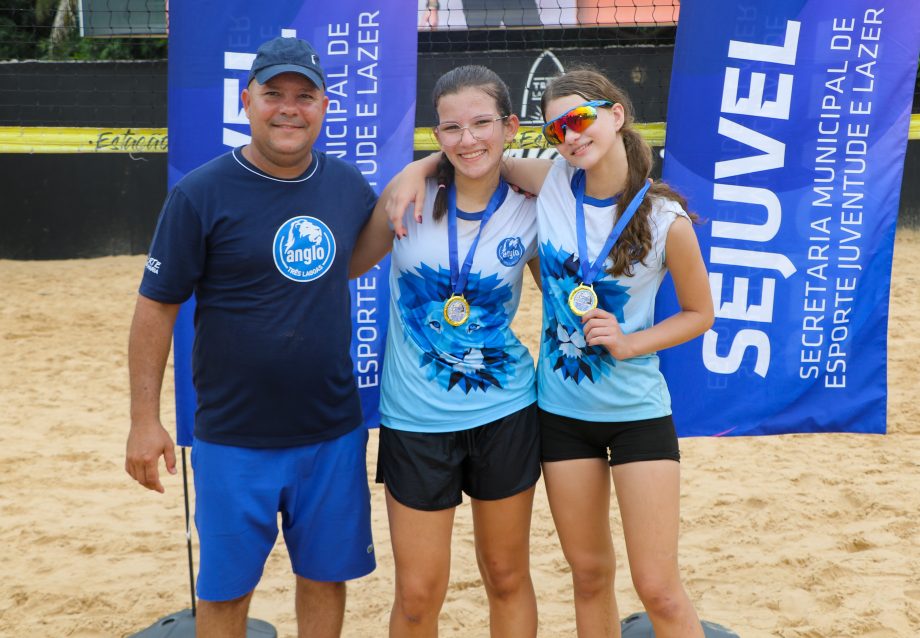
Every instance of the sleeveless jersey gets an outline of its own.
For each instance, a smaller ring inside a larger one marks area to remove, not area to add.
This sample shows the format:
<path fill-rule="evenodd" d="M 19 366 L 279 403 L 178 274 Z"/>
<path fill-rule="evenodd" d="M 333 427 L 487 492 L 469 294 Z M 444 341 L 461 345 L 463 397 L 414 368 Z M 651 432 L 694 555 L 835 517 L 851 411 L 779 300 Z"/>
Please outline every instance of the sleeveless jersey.
<path fill-rule="evenodd" d="M 575 214 L 576 200 L 570 184 L 576 169 L 560 159 L 554 163 L 545 180 L 537 203 L 543 297 L 543 322 L 538 370 L 539 407 L 554 414 L 593 422 L 619 422 L 661 417 L 671 413 L 670 396 L 655 352 L 618 362 L 603 346 L 586 346 L 581 320 L 568 306 L 569 292 L 581 283 Z M 625 335 L 648 328 L 654 324 L 655 297 L 665 273 L 665 243 L 670 225 L 680 216 L 688 216 L 673 200 L 654 198 L 650 218 L 652 246 L 643 263 L 633 264 L 633 275 L 616 277 L 602 272 L 594 282 L 599 307 L 615 315 Z M 616 204 L 613 199 L 598 200 L 586 196 L 584 202 L 587 236 L 588 260 L 595 261 L 614 225 Z M 603 267 L 605 272 L 611 262 L 607 258 Z"/>

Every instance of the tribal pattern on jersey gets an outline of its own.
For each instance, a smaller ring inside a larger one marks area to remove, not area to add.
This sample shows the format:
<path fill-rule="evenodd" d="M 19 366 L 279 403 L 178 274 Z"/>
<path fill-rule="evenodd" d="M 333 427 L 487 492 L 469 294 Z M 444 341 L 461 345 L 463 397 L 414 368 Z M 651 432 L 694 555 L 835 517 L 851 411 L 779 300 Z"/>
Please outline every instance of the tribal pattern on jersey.
<path fill-rule="evenodd" d="M 541 272 L 544 298 L 550 302 L 544 305 L 544 331 L 542 337 L 542 353 L 545 363 L 565 381 L 570 380 L 579 385 L 584 380 L 595 384 L 603 375 L 610 375 L 617 362 L 603 346 L 587 346 L 584 336 L 581 319 L 570 310 L 567 302 L 570 292 L 580 284 L 578 257 L 573 254 L 557 248 L 549 240 L 540 245 Z M 610 279 L 601 278 L 593 284 L 601 308 L 615 315 L 619 322 L 623 322 L 623 309 L 630 297 L 627 288 Z"/>
<path fill-rule="evenodd" d="M 503 333 L 502 327 L 509 322 L 506 304 L 511 300 L 513 292 L 510 284 L 504 283 L 494 274 L 483 278 L 477 273 L 470 273 L 466 288 L 466 298 L 470 306 L 470 318 L 462 325 L 452 326 L 445 320 L 443 312 L 444 302 L 451 294 L 450 271 L 440 267 L 436 270 L 423 263 L 413 272 L 401 272 L 398 278 L 400 296 L 398 302 L 402 309 L 407 337 L 412 339 L 422 352 L 418 362 L 420 368 L 426 368 L 428 380 L 435 380 L 447 391 L 457 387 L 467 394 L 474 391 L 486 392 L 492 387 L 503 388 L 514 371 L 517 359 L 509 354 L 509 335 Z"/>

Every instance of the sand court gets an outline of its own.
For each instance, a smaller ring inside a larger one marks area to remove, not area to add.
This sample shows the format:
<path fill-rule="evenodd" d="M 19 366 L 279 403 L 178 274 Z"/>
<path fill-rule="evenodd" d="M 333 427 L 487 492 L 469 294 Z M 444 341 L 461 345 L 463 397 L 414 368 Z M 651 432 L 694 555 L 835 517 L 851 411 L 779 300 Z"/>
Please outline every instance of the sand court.
<path fill-rule="evenodd" d="M 0 505 L 0 636 L 85 637 L 128 636 L 162 616 L 189 606 L 181 478 L 167 476 L 165 496 L 143 490 L 123 470 L 128 414 L 127 333 L 145 257 L 128 256 L 52 262 L 0 262 Z M 702 618 L 726 625 L 744 638 L 908 638 L 920 635 L 920 417 L 916 394 L 920 376 L 920 231 L 900 229 L 896 239 L 889 326 L 889 370 L 888 435 L 793 435 L 773 437 L 682 440 L 682 574 Z M 570 575 L 557 541 L 542 483 L 537 488 L 532 534 L 532 570 L 538 597 L 541 637 L 575 636 Z M 475 561 L 470 510 L 467 503 L 459 508 L 454 532 L 452 580 L 442 616 L 441 636 L 470 638 L 488 637 L 488 608 Z M 372 485 L 373 515 L 378 568 L 371 576 L 350 584 L 344 636 L 359 638 L 385 636 L 393 586 L 393 570 L 382 487 Z M 285 550 L 279 544 L 271 556 L 252 604 L 252 615 L 273 623 L 281 636 L 296 636 L 292 578 Z M 630 583 L 622 538 L 614 507 L 615 545 L 618 555 L 617 593 L 622 617 L 642 609 Z M 537 345 L 540 317 L 538 292 L 529 283 L 514 328 L 533 351 Z M 163 399 L 164 424 L 174 431 L 172 376 L 168 370 Z M 369 477 L 375 472 L 377 437 L 372 431 L 368 457 Z"/>

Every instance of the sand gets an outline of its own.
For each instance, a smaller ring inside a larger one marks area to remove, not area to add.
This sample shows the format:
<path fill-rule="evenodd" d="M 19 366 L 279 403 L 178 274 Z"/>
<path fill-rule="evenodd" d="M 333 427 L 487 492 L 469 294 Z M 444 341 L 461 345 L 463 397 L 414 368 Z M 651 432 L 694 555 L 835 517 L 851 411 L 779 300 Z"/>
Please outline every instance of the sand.
<path fill-rule="evenodd" d="M 189 606 L 181 478 L 167 477 L 165 496 L 141 489 L 122 470 L 128 420 L 127 334 L 144 257 L 129 256 L 85 260 L 41 262 L 0 261 L 0 492 L 0 637 L 131 636 L 162 616 Z M 772 636 L 787 638 L 909 638 L 920 635 L 920 413 L 914 392 L 920 377 L 916 356 L 920 348 L 920 231 L 901 230 L 896 241 L 889 330 L 890 383 L 888 435 L 802 435 L 752 438 L 683 440 L 682 572 L 702 618 L 728 626 L 745 638 Z M 532 534 L 533 573 L 539 601 L 541 637 L 574 636 L 570 576 L 558 545 L 541 483 L 537 491 Z M 470 509 L 460 506 L 455 527 L 452 580 L 441 620 L 442 636 L 487 637 L 487 606 L 473 555 Z M 350 584 L 344 636 L 384 637 L 394 582 L 382 490 L 372 486 L 378 569 L 372 576 Z M 253 602 L 252 615 L 272 622 L 282 636 L 296 636 L 292 575 L 281 543 L 272 554 Z M 619 559 L 617 592 L 622 616 L 642 608 L 631 587 L 614 509 L 615 543 Z M 539 315 L 536 291 L 529 288 L 515 326 L 530 347 L 536 343 Z M 164 421 L 173 427 L 170 373 L 164 395 Z M 372 433 L 368 469 L 374 468 L 377 438 Z"/>

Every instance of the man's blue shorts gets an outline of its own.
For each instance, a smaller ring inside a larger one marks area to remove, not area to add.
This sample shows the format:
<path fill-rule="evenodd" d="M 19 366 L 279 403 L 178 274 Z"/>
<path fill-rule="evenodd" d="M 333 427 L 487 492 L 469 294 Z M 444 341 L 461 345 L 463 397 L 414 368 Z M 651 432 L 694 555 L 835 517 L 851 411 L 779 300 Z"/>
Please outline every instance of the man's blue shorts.
<path fill-rule="evenodd" d="M 195 519 L 200 545 L 200 565 L 197 583 L 198 596 L 205 601 L 225 601 L 235 599 L 252 591 L 260 580 L 265 562 L 276 541 L 278 513 L 282 515 L 282 528 L 294 574 L 315 581 L 339 582 L 364 576 L 376 567 L 370 521 L 370 500 L 365 457 L 368 437 L 366 429 L 360 426 L 353 431 L 336 439 L 309 446 L 262 449 L 220 445 L 196 440 L 191 451 L 196 495 Z"/>

